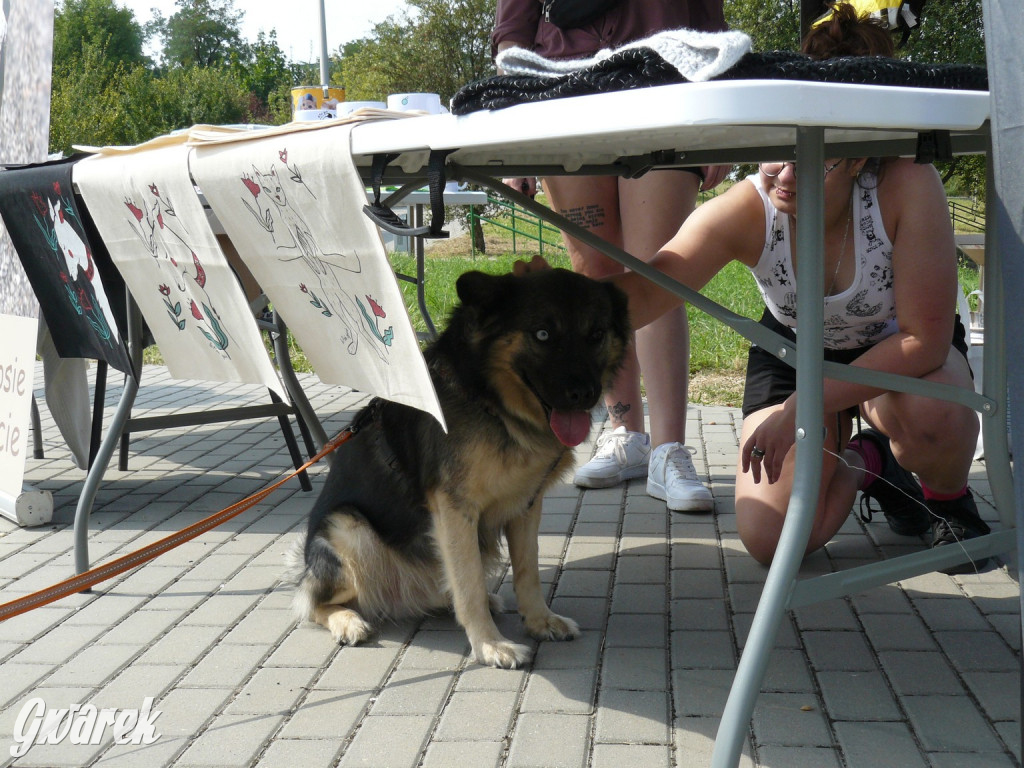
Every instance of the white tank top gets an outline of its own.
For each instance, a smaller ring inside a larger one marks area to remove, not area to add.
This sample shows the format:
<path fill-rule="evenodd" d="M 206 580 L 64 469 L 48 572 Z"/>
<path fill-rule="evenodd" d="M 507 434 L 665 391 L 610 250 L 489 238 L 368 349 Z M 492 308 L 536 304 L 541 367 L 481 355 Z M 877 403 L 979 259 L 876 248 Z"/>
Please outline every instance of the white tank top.
<path fill-rule="evenodd" d="M 856 185 L 852 201 L 854 228 L 854 251 L 857 261 L 856 275 L 848 289 L 824 299 L 824 326 L 823 341 L 825 349 L 850 349 L 874 345 L 897 330 L 893 285 L 892 247 L 882 222 L 875 188 L 865 189 Z M 766 305 L 779 323 L 796 330 L 796 287 L 791 255 L 791 222 L 788 214 L 780 213 L 771 202 L 763 186 L 760 174 L 754 174 L 745 179 L 753 184 L 761 196 L 765 212 L 765 246 L 758 263 L 751 269 Z"/>

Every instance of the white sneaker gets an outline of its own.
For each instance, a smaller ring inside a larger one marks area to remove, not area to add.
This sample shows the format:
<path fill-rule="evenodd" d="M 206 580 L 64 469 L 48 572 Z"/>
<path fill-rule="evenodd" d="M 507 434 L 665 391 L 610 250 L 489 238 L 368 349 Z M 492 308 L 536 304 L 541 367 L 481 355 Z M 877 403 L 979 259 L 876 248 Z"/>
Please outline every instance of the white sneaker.
<path fill-rule="evenodd" d="M 710 491 L 698 478 L 690 455 L 690 449 L 676 441 L 658 446 L 651 455 L 646 492 L 651 496 L 666 501 L 669 510 L 685 512 L 711 512 L 714 507 L 714 501 Z"/>
<path fill-rule="evenodd" d="M 574 483 L 579 486 L 590 488 L 601 488 L 613 486 L 625 480 L 645 476 L 648 470 L 648 461 L 651 449 L 650 440 L 648 434 L 627 431 L 624 425 L 599 436 L 595 455 L 589 462 L 577 470 L 574 477 Z"/>

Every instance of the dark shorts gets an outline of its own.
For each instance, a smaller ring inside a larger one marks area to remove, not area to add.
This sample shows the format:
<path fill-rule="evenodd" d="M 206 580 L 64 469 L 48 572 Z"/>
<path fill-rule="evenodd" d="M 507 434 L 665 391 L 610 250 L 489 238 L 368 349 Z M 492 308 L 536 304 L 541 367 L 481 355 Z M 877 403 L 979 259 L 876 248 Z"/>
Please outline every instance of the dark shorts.
<path fill-rule="evenodd" d="M 796 389 L 796 370 L 774 355 L 753 344 L 749 351 L 742 409 L 744 417 L 759 410 L 784 402 Z M 847 350 L 824 350 L 824 360 L 844 364 L 850 364 L 871 347 L 861 347 Z M 794 343 L 796 339 L 793 330 L 779 323 L 766 307 L 760 321 L 762 325 Z M 953 333 L 952 346 L 962 353 L 966 359 L 968 350 L 964 325 L 957 314 Z M 856 414 L 858 408 L 854 407 L 851 413 Z"/>
<path fill-rule="evenodd" d="M 704 166 L 689 166 L 677 168 L 677 170 L 688 172 L 696 175 L 699 179 L 702 185 L 705 181 Z"/>

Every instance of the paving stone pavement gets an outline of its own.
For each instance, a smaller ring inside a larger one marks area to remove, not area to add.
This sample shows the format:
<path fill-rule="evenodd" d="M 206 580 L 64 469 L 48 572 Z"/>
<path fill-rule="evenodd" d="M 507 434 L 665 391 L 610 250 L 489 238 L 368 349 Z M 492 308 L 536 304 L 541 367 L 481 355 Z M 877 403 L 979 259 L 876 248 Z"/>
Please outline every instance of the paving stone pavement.
<path fill-rule="evenodd" d="M 296 536 L 326 474 L 326 465 L 311 470 L 314 493 L 302 492 L 294 480 L 242 515 L 151 562 L 95 588 L 0 623 L 0 766 L 205 766 L 429 768 L 652 768 L 708 765 L 719 719 L 767 572 L 744 553 L 736 534 L 732 495 L 740 412 L 725 407 L 692 407 L 687 428 L 695 464 L 711 486 L 717 504 L 713 515 L 674 515 L 645 493 L 643 480 L 612 489 L 582 491 L 564 483 L 548 494 L 540 541 L 542 577 L 554 609 L 578 620 L 583 636 L 571 642 L 536 642 L 527 638 L 515 610 L 508 572 L 498 586 L 510 608 L 497 622 L 508 637 L 536 648 L 533 663 L 517 671 L 486 669 L 469 660 L 466 637 L 449 614 L 386 626 L 364 647 L 339 647 L 322 628 L 294 622 L 282 578 L 284 554 Z M 795 610 L 784 619 L 739 764 L 745 768 L 1006 768 L 1020 764 L 1019 597 L 1015 563 L 1003 561 L 969 577 L 933 574 Z M 276 421 L 246 421 L 133 435 L 127 472 L 109 468 L 98 495 L 89 535 L 91 562 L 98 564 L 152 542 L 267 486 L 291 468 Z M 31 592 L 73 574 L 73 515 L 85 473 L 73 465 L 39 393 L 46 459 L 29 459 L 26 481 L 54 494 L 54 522 L 38 528 L 21 528 L 0 517 L 0 603 Z M 262 401 L 259 388 L 171 380 L 163 367 L 146 366 L 136 413 L 146 415 Z M 864 525 L 853 515 L 828 548 L 807 558 L 802 572 L 815 575 L 924 545 L 890 533 L 883 520 Z M 108 726 L 88 744 L 90 709 L 140 710 L 151 696 L 149 743 L 120 744 Z M 367 398 L 304 375 L 304 386 L 329 435 L 337 433 Z M 69 736 L 11 755 L 34 712 L 81 708 Z M 996 520 L 982 465 L 971 475 L 984 518 Z M 589 459 L 598 428 L 577 455 Z M 119 388 L 108 392 L 108 421 Z"/>

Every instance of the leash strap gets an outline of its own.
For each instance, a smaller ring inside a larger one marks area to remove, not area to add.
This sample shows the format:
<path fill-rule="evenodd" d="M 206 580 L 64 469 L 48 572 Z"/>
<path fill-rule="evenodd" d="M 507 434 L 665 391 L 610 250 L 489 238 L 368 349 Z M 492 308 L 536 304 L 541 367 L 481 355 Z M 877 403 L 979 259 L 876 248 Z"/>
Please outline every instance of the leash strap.
<path fill-rule="evenodd" d="M 233 518 L 263 500 L 289 480 L 295 477 L 332 452 L 355 433 L 355 429 L 349 428 L 327 443 L 319 453 L 293 472 L 260 491 L 175 533 L 169 535 L 147 546 L 100 566 L 96 567 L 44 589 L 0 605 L 0 622 L 76 593 L 84 591 L 99 583 L 145 563 Z"/>

